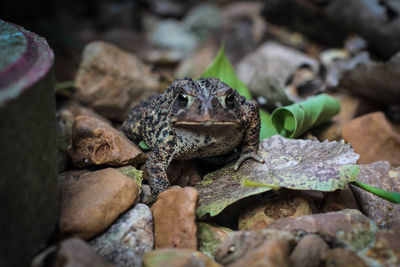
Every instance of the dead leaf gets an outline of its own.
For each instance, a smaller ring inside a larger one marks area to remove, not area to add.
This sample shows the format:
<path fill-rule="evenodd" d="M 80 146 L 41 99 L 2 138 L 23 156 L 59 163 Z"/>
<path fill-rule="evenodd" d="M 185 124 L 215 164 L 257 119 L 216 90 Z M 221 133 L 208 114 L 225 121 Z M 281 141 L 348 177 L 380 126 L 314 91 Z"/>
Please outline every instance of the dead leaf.
<path fill-rule="evenodd" d="M 284 138 L 278 135 L 265 139 L 260 143 L 258 152 L 265 160 L 264 164 L 259 163 L 252 160 L 247 160 L 236 173 L 233 169 L 233 164 L 205 176 L 203 180 L 195 187 L 199 192 L 199 199 L 196 214 L 199 219 L 208 213 L 212 216 L 217 215 L 228 206 L 249 196 L 269 191 L 273 188 L 277 189 L 283 187 L 300 190 L 308 190 L 331 191 L 344 188 L 347 183 L 356 180 L 359 169 L 355 164 L 359 156 L 353 150 L 350 145 L 343 142 L 322 142 L 311 140 L 296 140 Z M 247 181 L 258 186 L 244 186 Z"/>

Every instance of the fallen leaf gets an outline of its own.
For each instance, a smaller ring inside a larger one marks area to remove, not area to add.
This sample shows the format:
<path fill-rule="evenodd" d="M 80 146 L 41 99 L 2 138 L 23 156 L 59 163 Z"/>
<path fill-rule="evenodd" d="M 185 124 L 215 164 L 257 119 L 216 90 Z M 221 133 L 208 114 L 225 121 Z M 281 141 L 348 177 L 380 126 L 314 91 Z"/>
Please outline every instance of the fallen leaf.
<path fill-rule="evenodd" d="M 196 214 L 199 219 L 209 213 L 211 217 L 217 215 L 228 206 L 246 197 L 282 187 L 299 190 L 308 190 L 331 191 L 344 188 L 347 183 L 356 180 L 360 168 L 355 164 L 359 156 L 351 148 L 349 144 L 335 141 L 331 142 L 326 141 L 322 142 L 311 140 L 293 140 L 277 135 L 262 141 L 259 146 L 258 154 L 266 161 L 262 164 L 248 159 L 236 173 L 233 169 L 233 164 L 209 174 L 195 187 L 199 193 L 199 199 Z M 246 186 L 245 183 L 249 184 L 254 186 Z"/>

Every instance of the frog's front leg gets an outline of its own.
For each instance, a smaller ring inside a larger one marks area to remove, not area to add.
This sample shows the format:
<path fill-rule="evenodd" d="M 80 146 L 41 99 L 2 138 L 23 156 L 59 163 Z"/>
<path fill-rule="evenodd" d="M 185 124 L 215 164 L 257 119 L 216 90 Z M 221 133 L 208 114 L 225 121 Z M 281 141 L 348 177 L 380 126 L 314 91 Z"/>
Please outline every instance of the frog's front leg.
<path fill-rule="evenodd" d="M 158 194 L 168 189 L 171 185 L 169 181 L 166 173 L 169 165 L 173 158 L 175 154 L 171 147 L 167 145 L 161 145 L 155 148 L 146 161 L 146 168 L 148 176 L 148 180 L 153 196 L 157 199 Z"/>
<path fill-rule="evenodd" d="M 257 153 L 259 142 L 259 138 L 261 123 L 260 119 L 258 103 L 254 100 L 249 100 L 244 103 L 243 108 L 243 112 L 245 119 L 245 131 L 241 154 L 234 167 L 234 170 L 237 171 L 243 162 L 249 159 L 253 159 L 261 163 L 265 162 L 263 158 L 258 155 Z"/>

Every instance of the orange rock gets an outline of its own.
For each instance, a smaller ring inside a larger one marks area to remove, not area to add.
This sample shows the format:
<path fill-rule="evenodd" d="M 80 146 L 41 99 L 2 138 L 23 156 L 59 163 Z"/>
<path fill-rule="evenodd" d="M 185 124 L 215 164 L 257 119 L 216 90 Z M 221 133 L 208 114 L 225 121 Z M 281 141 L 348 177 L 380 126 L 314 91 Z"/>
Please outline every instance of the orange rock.
<path fill-rule="evenodd" d="M 153 214 L 155 237 L 155 248 L 186 248 L 197 249 L 197 242 L 195 218 L 195 208 L 198 195 L 197 190 L 191 187 L 187 187 L 183 188 L 173 188 L 160 193 L 157 200 L 151 209 Z"/>
<path fill-rule="evenodd" d="M 115 166 L 121 166 L 129 164 L 136 165 L 145 162 L 145 156 L 137 146 L 130 141 L 121 133 L 108 124 L 96 118 L 85 116 L 78 116 L 75 120 L 72 131 L 72 146 L 68 152 L 72 159 L 74 166 L 79 168 L 87 166 L 105 164 Z"/>
<path fill-rule="evenodd" d="M 344 125 L 342 129 L 342 134 L 345 141 L 351 143 L 356 153 L 360 154 L 360 158 L 357 162 L 364 164 L 383 160 L 387 160 L 394 166 L 400 166 L 400 134 L 386 118 L 382 112 L 375 112 L 357 118 Z"/>
<path fill-rule="evenodd" d="M 61 210 L 59 225 L 59 232 L 62 237 L 78 237 L 84 239 L 88 239 L 100 233 L 110 226 L 117 217 L 126 210 L 138 199 L 139 193 L 139 187 L 137 183 L 120 172 L 111 168 L 105 169 L 93 172 L 87 172 L 79 176 L 79 173 L 75 172 L 62 174 L 60 178 Z"/>

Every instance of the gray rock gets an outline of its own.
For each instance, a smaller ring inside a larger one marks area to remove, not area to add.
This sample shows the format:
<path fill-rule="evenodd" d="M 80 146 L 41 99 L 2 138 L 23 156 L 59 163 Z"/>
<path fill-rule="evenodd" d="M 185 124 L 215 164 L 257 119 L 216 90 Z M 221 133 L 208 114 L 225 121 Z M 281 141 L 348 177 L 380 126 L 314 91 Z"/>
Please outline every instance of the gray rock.
<path fill-rule="evenodd" d="M 185 17 L 182 22 L 170 19 L 160 21 L 150 33 L 150 39 L 151 43 L 157 46 L 169 49 L 181 51 L 186 55 L 189 55 L 200 43 L 203 40 L 209 35 L 211 29 L 218 27 L 222 22 L 222 14 L 216 6 L 211 4 L 201 4 L 192 8 Z"/>
<path fill-rule="evenodd" d="M 151 192 L 150 186 L 146 184 L 143 184 L 141 188 L 140 198 L 140 202 L 145 204 L 147 205 L 151 204 L 155 202 L 155 199 Z"/>
<path fill-rule="evenodd" d="M 255 51 L 247 56 L 238 64 L 237 71 L 237 75 L 244 83 L 248 85 L 249 89 L 254 96 L 261 96 L 267 99 L 273 105 L 277 106 L 290 104 L 294 101 L 300 100 L 298 96 L 285 84 L 291 79 L 300 79 L 296 76 L 302 76 L 300 78 L 304 84 L 308 81 L 313 82 L 317 80 L 316 75 L 319 69 L 317 61 L 304 54 L 293 49 L 274 42 L 266 42 Z M 306 72 L 305 74 L 301 72 Z"/>
<path fill-rule="evenodd" d="M 90 267 L 94 266 L 99 267 L 111 267 L 115 266 L 109 263 L 108 263 L 93 251 L 91 247 L 87 243 L 80 239 L 76 238 L 72 238 L 64 241 L 57 246 L 53 246 L 48 248 L 36 257 L 33 261 L 31 267 L 47 267 L 51 266 L 64 267 Z"/>
<path fill-rule="evenodd" d="M 268 229 L 276 229 L 291 232 L 300 232 L 314 233 L 319 235 L 332 244 L 350 249 L 356 251 L 364 249 L 374 241 L 377 230 L 375 223 L 362 214 L 359 210 L 349 209 L 348 209 L 337 212 L 331 212 L 304 216 L 292 219 L 293 218 L 282 218 L 275 221 L 269 225 Z"/>
<path fill-rule="evenodd" d="M 379 228 L 387 229 L 394 222 L 400 220 L 400 205 L 398 204 L 392 203 L 373 194 L 353 185 L 351 185 L 364 213 L 376 223 Z M 360 165 L 360 172 L 358 176 L 359 181 L 381 189 L 393 192 L 400 192 L 400 168 L 391 168 L 390 163 L 386 161 L 381 161 L 372 163 Z"/>
<path fill-rule="evenodd" d="M 151 43 L 159 47 L 170 49 L 181 50 L 187 55 L 195 49 L 199 42 L 198 37 L 193 33 L 185 29 L 184 25 L 177 21 L 173 20 L 164 20 L 159 23 L 150 34 L 150 39 Z"/>
<path fill-rule="evenodd" d="M 324 252 L 328 251 L 330 249 L 323 239 L 317 235 L 311 234 L 304 237 L 300 240 L 291 254 L 289 259 L 292 267 L 316 267 L 320 266 L 320 262 Z"/>
<path fill-rule="evenodd" d="M 149 207 L 143 204 L 138 204 L 133 208 L 131 209 L 123 215 L 104 233 L 90 242 L 96 252 L 118 266 L 141 266 L 141 260 L 144 254 L 152 250 L 154 243 L 153 224 L 152 215 Z"/>

